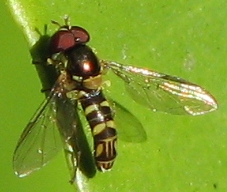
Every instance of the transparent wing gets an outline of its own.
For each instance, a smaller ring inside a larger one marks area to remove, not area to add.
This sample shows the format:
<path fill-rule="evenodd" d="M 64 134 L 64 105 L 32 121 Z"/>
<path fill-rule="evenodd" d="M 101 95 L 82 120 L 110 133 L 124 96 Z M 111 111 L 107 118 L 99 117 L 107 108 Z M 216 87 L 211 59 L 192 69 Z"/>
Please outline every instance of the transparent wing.
<path fill-rule="evenodd" d="M 78 145 L 77 129 L 78 129 L 79 118 L 76 109 L 77 111 L 77 102 L 66 98 L 66 99 L 60 98 L 62 99 L 58 99 L 56 103 L 58 108 L 57 109 L 57 122 L 61 136 L 62 136 L 64 145 L 64 150 L 68 167 L 69 168 L 70 176 L 70 180 L 74 180 L 77 171 L 79 159 L 80 149 Z"/>
<path fill-rule="evenodd" d="M 58 98 L 56 103 L 57 105 L 57 123 L 61 134 L 63 139 L 65 155 L 71 178 L 71 184 L 76 181 L 79 186 L 79 181 L 75 178 L 78 177 L 78 173 L 83 174 L 78 170 L 80 170 L 88 177 L 93 176 L 95 172 L 95 168 L 91 151 L 87 140 L 84 131 L 83 126 L 78 113 L 77 100 L 73 100 L 66 98 Z"/>
<path fill-rule="evenodd" d="M 135 115 L 134 115 L 127 109 L 123 106 L 117 102 L 112 100 L 113 99 L 108 99 L 108 101 L 109 101 L 114 114 L 114 119 L 116 123 L 116 128 L 118 132 L 118 135 L 119 139 L 129 142 L 141 142 L 146 141 L 147 137 L 146 133 L 141 123 Z"/>
<path fill-rule="evenodd" d="M 64 96 L 55 90 L 60 89 L 60 84 L 56 83 L 49 96 L 38 109 L 34 116 L 27 125 L 20 138 L 17 145 L 14 153 L 13 162 L 13 166 L 16 174 L 20 177 L 26 176 L 34 171 L 39 169 L 48 163 L 57 153 L 62 147 L 62 141 L 58 131 L 64 130 L 63 137 L 68 137 L 70 131 L 66 125 L 61 125 L 59 122 L 58 124 L 56 119 L 58 111 L 57 105 L 63 106 L 66 101 Z M 61 126 L 67 127 L 64 129 Z"/>
<path fill-rule="evenodd" d="M 111 68 L 114 73 L 122 79 L 124 80 L 126 88 L 131 97 L 137 102 L 155 111 L 161 111 L 172 114 L 183 115 L 187 114 L 192 115 L 201 115 L 212 111 L 217 109 L 217 104 L 213 96 L 209 93 L 199 86 L 191 83 L 183 79 L 159 73 L 149 70 L 139 68 L 131 66 L 126 66 L 118 63 L 112 62 L 101 61 L 105 69 L 106 68 Z"/>

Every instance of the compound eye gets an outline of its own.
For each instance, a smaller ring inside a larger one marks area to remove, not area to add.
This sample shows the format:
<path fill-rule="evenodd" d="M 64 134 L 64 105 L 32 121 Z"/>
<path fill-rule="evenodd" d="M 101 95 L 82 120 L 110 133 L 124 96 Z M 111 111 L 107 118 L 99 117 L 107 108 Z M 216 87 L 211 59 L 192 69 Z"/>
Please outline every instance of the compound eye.
<path fill-rule="evenodd" d="M 71 32 L 66 30 L 67 31 L 60 31 L 62 30 L 58 31 L 51 37 L 50 42 L 50 50 L 51 54 L 52 54 L 60 52 L 65 51 L 70 48 L 74 46 L 76 44 L 75 41 L 74 36 Z"/>
<path fill-rule="evenodd" d="M 73 35 L 75 39 L 76 44 L 77 43 L 81 43 L 84 44 L 88 42 L 90 39 L 89 33 L 84 29 L 78 26 L 72 26 L 70 30 L 70 31 Z"/>
<path fill-rule="evenodd" d="M 73 26 L 69 28 L 69 26 L 62 26 L 50 39 L 50 44 L 49 42 L 50 50 L 50 54 L 54 54 L 59 52 L 63 52 L 79 44 L 84 44 L 88 42 L 90 38 L 90 37 L 88 33 L 85 29 L 82 28 L 77 26 Z"/>

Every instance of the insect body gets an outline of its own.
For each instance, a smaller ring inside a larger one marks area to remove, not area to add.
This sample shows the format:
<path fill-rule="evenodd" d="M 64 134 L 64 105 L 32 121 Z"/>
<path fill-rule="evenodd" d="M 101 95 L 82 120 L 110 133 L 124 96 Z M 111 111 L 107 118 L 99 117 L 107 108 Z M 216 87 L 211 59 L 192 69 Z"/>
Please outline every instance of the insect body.
<path fill-rule="evenodd" d="M 71 148 L 72 158 L 73 164 L 76 169 L 78 159 L 76 134 L 78 126 L 76 111 L 78 103 L 82 106 L 94 138 L 94 157 L 98 170 L 105 171 L 112 168 L 116 154 L 116 146 L 117 135 L 114 122 L 113 110 L 109 105 L 103 93 L 102 84 L 103 71 L 109 69 L 125 82 L 126 89 L 132 98 L 132 99 L 154 111 L 162 111 L 168 113 L 180 115 L 201 115 L 213 111 L 217 109 L 217 104 L 213 96 L 199 86 L 177 77 L 171 76 L 150 70 L 124 65 L 114 62 L 110 62 L 98 59 L 92 50 L 86 44 L 90 38 L 88 32 L 83 28 L 76 26 L 69 26 L 67 23 L 54 34 L 50 40 L 50 48 L 51 56 L 48 60 L 48 63 L 54 64 L 59 72 L 59 76 L 51 91 L 49 96 L 29 123 L 22 134 L 15 151 L 13 162 L 16 173 L 20 176 L 25 176 L 45 165 L 58 151 L 60 145 L 55 135 L 55 130 L 59 131 L 63 139 L 63 143 L 67 143 Z M 132 116 L 128 115 L 127 117 L 131 117 L 132 127 L 134 121 Z"/>
<path fill-rule="evenodd" d="M 72 99 L 77 99 L 81 104 L 93 133 L 94 139 L 94 153 L 96 164 L 98 169 L 102 171 L 109 170 L 112 166 L 114 160 L 116 156 L 115 144 L 117 139 L 115 127 L 113 119 L 113 113 L 110 107 L 101 90 L 102 82 L 101 67 L 99 61 L 96 56 L 91 49 L 87 46 L 82 44 L 78 44 L 69 49 L 63 53 L 65 57 L 66 65 L 66 71 L 68 75 L 69 81 L 75 86 L 71 86 L 68 95 L 72 95 Z"/>

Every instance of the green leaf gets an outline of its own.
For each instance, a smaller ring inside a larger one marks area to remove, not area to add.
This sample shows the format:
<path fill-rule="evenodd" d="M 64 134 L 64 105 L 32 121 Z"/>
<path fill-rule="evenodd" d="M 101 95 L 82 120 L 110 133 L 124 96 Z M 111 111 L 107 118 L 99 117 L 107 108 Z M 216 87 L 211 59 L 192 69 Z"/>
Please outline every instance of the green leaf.
<path fill-rule="evenodd" d="M 203 116 L 194 117 L 190 116 L 176 116 L 168 114 L 154 113 L 136 104 L 125 94 L 123 84 L 115 77 L 111 78 L 112 85 L 111 89 L 114 98 L 131 111 L 142 123 L 147 135 L 147 140 L 141 143 L 118 140 L 118 156 L 112 171 L 105 173 L 98 173 L 92 178 L 88 182 L 86 191 L 98 192 L 107 191 L 119 191 L 123 192 L 134 191 L 204 191 L 208 192 L 217 189 L 226 192 L 227 186 L 225 179 L 227 175 L 226 115 L 226 58 L 227 30 L 225 1 L 216 1 L 212 0 L 203 3 L 198 1 L 156 1 L 144 0 L 136 1 L 86 0 L 82 1 L 68 0 L 61 1 L 45 0 L 8 0 L 7 5 L 26 39 L 28 47 L 24 44 L 20 54 L 24 54 L 18 64 L 12 57 L 17 57 L 15 52 L 19 50 L 17 40 L 21 38 L 19 31 L 14 37 L 14 31 L 8 29 L 1 38 L 5 41 L 4 35 L 8 37 L 7 43 L 11 45 L 2 56 L 3 64 L 1 86 L 6 89 L 7 96 L 3 96 L 0 104 L 6 112 L 2 116 L 6 122 L 1 125 L 5 135 L 2 150 L 8 162 L 6 167 L 11 166 L 11 156 L 19 134 L 35 107 L 41 100 L 41 96 L 38 96 L 39 85 L 32 66 L 22 64 L 23 57 L 26 57 L 26 51 L 30 50 L 34 58 L 42 59 L 46 53 L 44 40 L 43 49 L 33 49 L 40 40 L 40 35 L 36 29 L 48 37 L 56 31 L 58 27 L 49 22 L 53 20 L 63 23 L 63 18 L 65 14 L 69 15 L 72 25 L 82 26 L 90 32 L 91 38 L 89 45 L 97 51 L 99 58 L 151 69 L 178 76 L 200 85 L 210 91 L 217 99 L 220 106 L 219 110 Z M 22 180 L 17 180 L 12 175 L 12 171 L 9 167 L 0 175 L 3 180 L 2 191 L 69 191 L 74 189 L 67 183 L 69 179 L 63 157 L 58 157 L 46 167 L 29 177 Z M 3 56 L 14 49 L 13 56 Z M 18 131 L 11 136 L 10 130 L 15 130 L 18 126 Z M 10 153 L 5 152 L 10 143 Z M 13 63 L 9 63 L 9 58 L 12 58 Z M 12 117 L 17 121 L 11 123 Z M 47 32 L 43 32 L 46 24 Z M 29 63 L 27 54 L 25 61 Z M 8 101 L 14 102 L 10 106 Z M 19 38 L 15 40 L 9 37 Z M 51 80 L 48 85 L 42 85 L 49 87 Z M 1 9 L 5 10 L 3 4 Z"/>

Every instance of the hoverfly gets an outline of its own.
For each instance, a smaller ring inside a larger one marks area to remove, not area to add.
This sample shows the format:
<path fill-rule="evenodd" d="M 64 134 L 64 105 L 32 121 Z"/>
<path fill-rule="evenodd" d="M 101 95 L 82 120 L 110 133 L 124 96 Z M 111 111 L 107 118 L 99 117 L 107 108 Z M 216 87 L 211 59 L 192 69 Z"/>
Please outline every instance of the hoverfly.
<path fill-rule="evenodd" d="M 15 150 L 13 161 L 15 171 L 18 176 L 25 176 L 45 165 L 58 151 L 61 148 L 54 130 L 58 130 L 63 139 L 63 143 L 67 143 L 72 153 L 72 165 L 76 168 L 79 155 L 76 135 L 78 124 L 77 105 L 81 106 L 91 129 L 93 135 L 94 157 L 97 169 L 104 172 L 111 169 L 117 154 L 116 149 L 117 133 L 114 120 L 114 110 L 110 105 L 103 93 L 103 82 L 102 78 L 105 70 L 110 70 L 125 82 L 126 89 L 134 101 L 147 107 L 154 111 L 160 111 L 172 114 L 181 115 L 202 115 L 217 109 L 217 104 L 214 97 L 208 92 L 201 87 L 197 85 L 180 78 L 145 69 L 132 66 L 123 65 L 112 61 L 99 60 L 93 51 L 87 44 L 90 39 L 89 33 L 81 27 L 77 26 L 70 26 L 66 21 L 50 39 L 50 49 L 51 55 L 47 63 L 54 65 L 59 72 L 59 76 L 48 97 L 28 124 L 23 132 Z"/>

